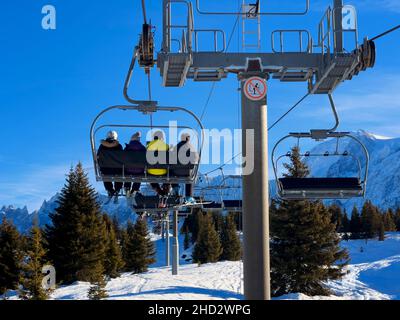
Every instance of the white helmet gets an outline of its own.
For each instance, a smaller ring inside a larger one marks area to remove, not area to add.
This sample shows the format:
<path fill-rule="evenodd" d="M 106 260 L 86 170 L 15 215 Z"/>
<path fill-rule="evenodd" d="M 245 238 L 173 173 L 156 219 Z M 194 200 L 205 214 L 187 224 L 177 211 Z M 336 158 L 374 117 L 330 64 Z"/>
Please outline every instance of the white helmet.
<path fill-rule="evenodd" d="M 155 132 L 154 131 L 153 138 L 155 138 L 153 139 L 164 140 L 164 135 L 163 131 L 159 130 Z"/>
<path fill-rule="evenodd" d="M 109 131 L 107 134 L 107 139 L 116 140 L 118 139 L 118 135 L 116 131 Z"/>
<path fill-rule="evenodd" d="M 190 139 L 190 134 L 188 133 L 182 133 L 181 137 L 181 141 L 189 141 Z"/>

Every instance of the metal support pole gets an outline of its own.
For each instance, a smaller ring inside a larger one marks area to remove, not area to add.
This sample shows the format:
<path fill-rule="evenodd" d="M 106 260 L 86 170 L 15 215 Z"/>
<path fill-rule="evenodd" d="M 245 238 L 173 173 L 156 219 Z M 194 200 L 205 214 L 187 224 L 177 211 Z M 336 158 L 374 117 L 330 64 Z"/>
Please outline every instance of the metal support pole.
<path fill-rule="evenodd" d="M 165 220 L 165 224 L 166 240 L 166 266 L 170 266 L 170 241 L 169 226 L 170 222 L 169 221 L 169 215 L 168 213 Z"/>
<path fill-rule="evenodd" d="M 164 228 L 165 221 L 163 220 L 161 220 L 161 230 L 162 240 L 164 243 L 165 239 L 165 226 Z"/>
<path fill-rule="evenodd" d="M 343 52 L 343 41 L 342 20 L 342 16 L 343 0 L 334 0 L 333 7 L 334 7 L 333 11 L 334 15 L 333 20 L 334 18 L 334 39 L 335 53 L 339 53 Z"/>
<path fill-rule="evenodd" d="M 266 97 L 259 101 L 253 101 L 247 98 L 244 93 L 245 81 L 252 76 L 257 76 L 267 80 L 268 75 L 260 71 L 261 72 L 248 72 L 239 74 L 242 90 L 242 151 L 246 156 L 246 161 L 250 161 L 254 160 L 254 169 L 252 173 L 247 175 L 243 174 L 243 239 L 244 249 L 243 253 L 244 293 L 245 299 L 250 300 L 270 300 L 270 273 L 269 250 L 269 209 L 268 166 L 268 142 Z M 254 141 L 253 145 L 248 145 L 246 138 L 246 129 L 254 130 Z M 254 150 L 254 159 L 250 159 L 249 150 Z"/>
<path fill-rule="evenodd" d="M 172 254 L 173 252 L 172 267 L 172 275 L 178 275 L 179 263 L 179 243 L 178 234 L 179 236 L 178 229 L 178 211 L 174 211 L 173 224 L 173 234 L 174 240 L 173 245 L 173 249 Z"/>

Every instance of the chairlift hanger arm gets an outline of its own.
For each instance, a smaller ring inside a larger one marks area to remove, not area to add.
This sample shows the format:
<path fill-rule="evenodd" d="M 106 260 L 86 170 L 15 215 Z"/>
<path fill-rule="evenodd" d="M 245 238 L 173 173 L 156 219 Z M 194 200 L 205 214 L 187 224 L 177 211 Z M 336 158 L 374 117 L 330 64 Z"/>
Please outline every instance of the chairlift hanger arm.
<path fill-rule="evenodd" d="M 310 130 L 311 137 L 315 140 L 323 140 L 329 137 L 330 133 L 332 133 L 336 131 L 340 124 L 339 119 L 336 108 L 333 98 L 332 94 L 328 94 L 328 96 L 331 108 L 332 111 L 335 119 L 335 126 L 330 129 L 318 129 Z"/>
<path fill-rule="evenodd" d="M 136 100 L 130 97 L 128 91 L 131 84 L 133 72 L 139 52 L 139 46 L 135 46 L 134 52 L 128 72 L 125 80 L 123 92 L 125 98 L 128 102 L 133 104 L 152 107 L 156 106 L 158 102 L 156 101 L 140 100 Z"/>

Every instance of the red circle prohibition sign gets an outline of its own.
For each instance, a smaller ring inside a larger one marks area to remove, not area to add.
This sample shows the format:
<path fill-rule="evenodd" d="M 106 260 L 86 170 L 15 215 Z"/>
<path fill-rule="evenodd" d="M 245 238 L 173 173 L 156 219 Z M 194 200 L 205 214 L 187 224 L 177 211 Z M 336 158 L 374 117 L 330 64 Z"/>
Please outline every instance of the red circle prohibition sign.
<path fill-rule="evenodd" d="M 258 77 L 252 77 L 248 79 L 247 79 L 244 86 L 244 92 L 247 98 L 253 101 L 258 101 L 264 99 L 267 93 L 267 84 L 265 79 Z"/>

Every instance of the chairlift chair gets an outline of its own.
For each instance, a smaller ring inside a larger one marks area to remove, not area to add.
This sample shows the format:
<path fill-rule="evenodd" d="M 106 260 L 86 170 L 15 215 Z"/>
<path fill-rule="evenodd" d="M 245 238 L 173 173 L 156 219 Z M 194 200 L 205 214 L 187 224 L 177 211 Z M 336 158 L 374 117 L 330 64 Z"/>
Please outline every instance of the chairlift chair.
<path fill-rule="evenodd" d="M 211 185 L 209 178 L 206 174 L 204 177 L 206 184 L 205 186 L 201 186 L 197 185 L 195 188 L 195 193 L 199 202 L 202 203 L 201 210 L 208 212 L 217 212 L 222 211 L 223 207 L 222 200 L 219 193 L 217 192 L 218 186 Z M 203 176 L 198 180 L 202 181 Z"/>
<path fill-rule="evenodd" d="M 204 201 L 203 208 L 205 211 L 212 212 L 226 211 L 231 212 L 241 212 L 242 208 L 241 191 L 241 176 L 229 175 L 225 176 L 221 167 L 221 170 L 222 179 L 219 185 L 211 185 L 207 177 L 206 177 L 208 185 L 198 188 L 197 194 L 200 194 L 200 198 Z M 227 198 L 223 191 L 233 191 L 234 195 L 230 194 Z M 235 180 L 234 184 L 230 184 L 227 182 L 231 180 Z"/>
<path fill-rule="evenodd" d="M 242 212 L 242 190 L 241 186 L 242 181 L 242 177 L 237 175 L 228 175 L 223 178 L 220 188 L 221 198 L 222 196 L 223 209 L 228 212 Z M 224 192 L 224 191 L 228 191 L 228 195 Z M 233 183 L 229 183 L 229 181 L 233 181 Z"/>
<path fill-rule="evenodd" d="M 201 122 L 195 114 L 185 108 L 177 107 L 163 107 L 155 105 L 119 105 L 110 107 L 102 111 L 94 120 L 90 132 L 91 148 L 94 161 L 94 168 L 96 180 L 104 182 L 161 183 L 191 184 L 195 182 L 197 178 L 203 143 L 203 127 Z M 193 118 L 198 125 L 199 129 L 197 130 L 187 126 L 175 126 L 179 130 L 190 130 L 197 133 L 197 140 L 198 151 L 190 152 L 188 164 L 181 164 L 172 151 L 148 151 L 142 152 L 132 151 L 114 151 L 105 150 L 98 154 L 97 149 L 98 134 L 100 130 L 127 129 L 131 130 L 140 129 L 169 129 L 168 125 L 128 124 L 98 124 L 101 118 L 112 111 L 133 112 L 146 114 L 150 113 L 163 112 L 173 113 L 176 112 L 184 112 Z M 165 169 L 167 173 L 161 176 L 156 176 L 148 174 L 148 169 Z M 130 175 L 125 172 L 130 168 L 143 169 L 143 175 Z M 105 174 L 103 168 L 111 168 L 118 174 Z"/>
<path fill-rule="evenodd" d="M 334 101 L 332 95 L 328 94 L 330 104 L 335 120 L 335 126 L 330 129 L 321 129 L 311 130 L 305 133 L 291 133 L 279 140 L 273 148 L 271 156 L 278 196 L 282 199 L 287 200 L 300 200 L 309 199 L 313 200 L 324 199 L 347 199 L 357 197 L 365 197 L 369 163 L 369 154 L 365 145 L 356 137 L 347 132 L 335 132 L 339 125 L 339 119 Z M 333 152 L 317 153 L 307 152 L 301 155 L 303 158 L 316 157 L 323 159 L 334 157 L 343 157 L 352 158 L 357 172 L 357 176 L 349 177 L 306 177 L 302 178 L 282 177 L 278 174 L 278 165 L 281 160 L 291 157 L 291 151 L 276 157 L 277 148 L 289 139 L 296 139 L 299 147 L 301 140 L 325 141 L 329 139 L 336 139 L 336 147 Z M 364 156 L 364 163 L 359 156 L 346 150 L 339 152 L 340 141 L 345 138 L 352 139 L 360 148 Z M 363 162 L 366 169 L 362 170 Z"/>
<path fill-rule="evenodd" d="M 328 132 L 322 137 L 320 131 L 317 135 L 312 131 L 309 133 L 291 133 L 277 142 L 272 151 L 272 163 L 274 172 L 278 195 L 281 199 L 288 200 L 301 200 L 308 199 L 312 200 L 325 199 L 346 199 L 365 196 L 367 182 L 369 159 L 369 155 L 365 146 L 359 139 L 347 132 Z M 347 157 L 352 159 L 358 173 L 357 176 L 349 177 L 306 177 L 302 178 L 280 177 L 278 173 L 278 166 L 280 161 L 291 157 L 291 151 L 276 157 L 276 151 L 279 145 L 291 138 L 297 139 L 298 143 L 302 139 L 310 139 L 319 141 L 330 139 L 337 139 L 336 150 L 333 152 L 317 153 L 307 152 L 300 155 L 304 158 L 311 157 L 319 157 L 322 159 L 333 157 Z M 362 160 L 358 156 L 347 151 L 339 152 L 339 146 L 340 140 L 344 138 L 349 138 L 356 142 L 361 148 L 363 152 L 365 168 L 362 171 Z"/>

